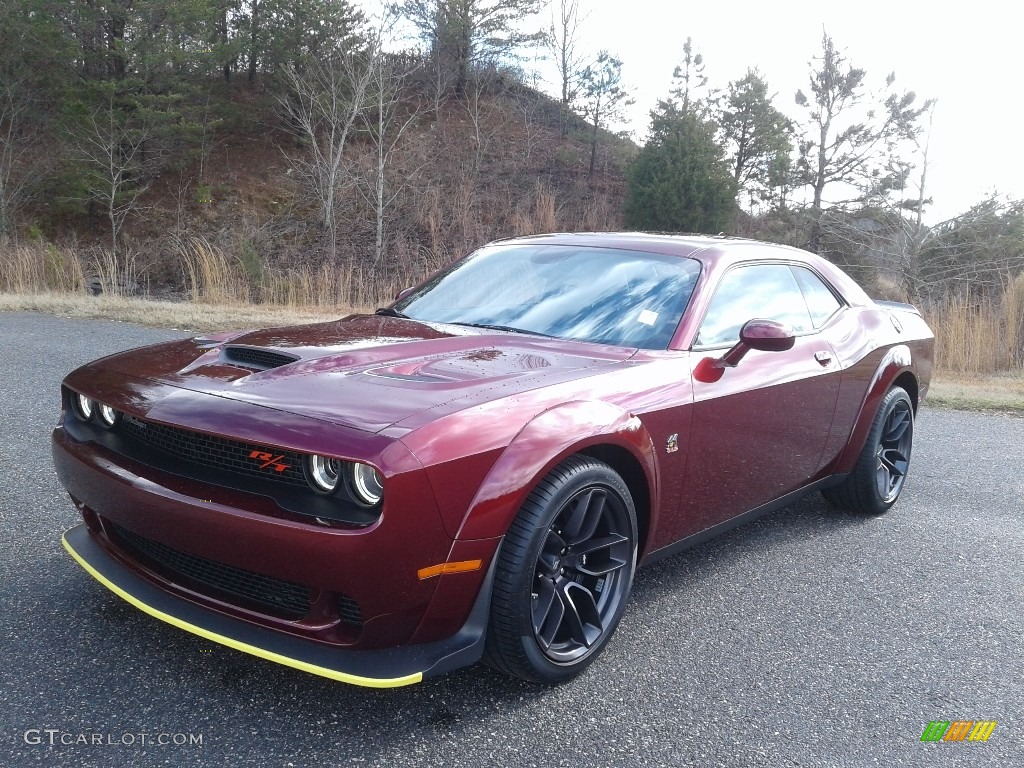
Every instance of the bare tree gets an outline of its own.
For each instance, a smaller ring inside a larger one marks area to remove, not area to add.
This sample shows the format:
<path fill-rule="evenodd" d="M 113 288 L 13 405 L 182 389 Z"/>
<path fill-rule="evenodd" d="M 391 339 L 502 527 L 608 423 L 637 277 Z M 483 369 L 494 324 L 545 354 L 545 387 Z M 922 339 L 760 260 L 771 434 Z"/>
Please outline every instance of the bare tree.
<path fill-rule="evenodd" d="M 974 209 L 952 220 L 928 227 L 923 220 L 924 209 L 932 202 L 927 193 L 930 139 L 935 101 L 927 102 L 928 128 L 909 137 L 907 151 L 900 157 L 893 157 L 865 194 L 861 205 L 851 210 L 840 208 L 823 212 L 819 219 L 819 243 L 832 259 L 841 262 L 859 254 L 860 260 L 896 282 L 901 293 L 913 301 L 920 301 L 928 294 L 944 290 L 943 282 L 957 276 L 954 270 L 936 270 L 934 262 L 928 275 L 927 253 L 934 259 L 943 234 L 956 230 L 963 231 L 993 213 L 987 208 Z"/>
<path fill-rule="evenodd" d="M 0 71 L 0 236 L 7 235 L 13 227 L 15 214 L 24 200 L 35 171 L 41 163 L 42 155 L 33 151 L 39 140 L 40 133 L 29 123 L 29 114 L 32 103 L 31 91 L 25 82 L 7 69 Z"/>
<path fill-rule="evenodd" d="M 928 240 L 921 248 L 917 274 L 923 293 L 932 296 L 959 293 L 963 295 L 997 295 L 1024 272 L 1024 201 L 1007 199 L 993 195 L 957 217 L 933 227 Z"/>
<path fill-rule="evenodd" d="M 546 127 L 540 118 L 544 104 L 533 92 L 523 90 L 516 95 L 515 105 L 523 120 L 522 127 L 522 139 L 523 145 L 521 151 L 513 150 L 516 156 L 512 159 L 516 164 L 520 159 L 528 165 L 532 160 L 533 154 L 543 143 L 547 135 Z"/>
<path fill-rule="evenodd" d="M 408 86 L 415 70 L 403 59 L 379 52 L 370 85 L 369 108 L 361 113 L 361 122 L 372 141 L 374 152 L 374 162 L 372 168 L 372 181 L 362 193 L 374 210 L 375 234 L 373 263 L 376 268 L 381 262 L 386 243 L 388 223 L 387 211 L 416 174 L 406 174 L 397 184 L 389 173 L 390 164 L 407 131 L 425 111 L 426 107 L 408 92 Z"/>
<path fill-rule="evenodd" d="M 110 224 L 111 252 L 117 255 L 122 228 L 128 216 L 141 209 L 139 200 L 148 188 L 163 156 L 155 141 L 157 130 L 153 116 L 133 105 L 119 105 L 115 88 L 108 88 L 100 104 L 72 127 L 72 150 L 83 166 L 86 193 L 89 201 L 101 207 Z"/>
<path fill-rule="evenodd" d="M 572 108 L 580 92 L 580 78 L 584 68 L 584 59 L 579 49 L 580 26 L 583 20 L 579 14 L 579 0 L 554 0 L 551 7 L 552 19 L 547 38 L 547 45 L 553 57 L 559 75 L 561 90 L 561 136 L 566 136 Z"/>
<path fill-rule="evenodd" d="M 970 299 L 997 297 L 1024 272 L 1024 202 L 1002 199 L 994 195 L 947 221 L 915 230 L 914 216 L 906 216 L 894 207 L 852 210 L 828 209 L 822 213 L 820 243 L 827 256 L 869 286 L 878 275 L 889 277 L 899 294 L 915 302 L 941 301 L 952 296 Z"/>
<path fill-rule="evenodd" d="M 926 103 L 928 122 L 928 129 L 911 137 L 915 151 L 920 156 L 919 174 L 914 185 L 915 196 L 907 198 L 905 184 L 913 168 L 909 163 L 901 160 L 899 172 L 891 175 L 904 181 L 902 199 L 900 203 L 899 229 L 895 252 L 897 267 L 904 289 L 909 297 L 915 300 L 920 298 L 922 289 L 921 272 L 921 255 L 939 230 L 924 225 L 923 218 L 924 209 L 931 201 L 926 192 L 931 131 L 933 126 L 935 100 Z"/>
<path fill-rule="evenodd" d="M 473 130 L 474 150 L 472 171 L 474 183 L 481 170 L 485 154 L 493 138 L 499 127 L 494 118 L 504 118 L 504 112 L 497 108 L 493 99 L 488 99 L 489 92 L 499 85 L 493 67 L 481 67 L 473 72 L 459 98 L 459 102 L 465 111 Z"/>
<path fill-rule="evenodd" d="M 323 59 L 310 59 L 301 67 L 293 65 L 285 69 L 288 90 L 278 98 L 288 127 L 303 143 L 308 151 L 303 155 L 292 155 L 288 158 L 298 177 L 317 202 L 320 222 L 330 237 L 332 259 L 336 256 L 339 194 L 342 188 L 351 184 L 351 175 L 346 165 L 349 143 L 366 107 L 368 94 L 377 74 L 379 51 L 379 39 L 366 50 L 354 52 L 340 52 Z"/>

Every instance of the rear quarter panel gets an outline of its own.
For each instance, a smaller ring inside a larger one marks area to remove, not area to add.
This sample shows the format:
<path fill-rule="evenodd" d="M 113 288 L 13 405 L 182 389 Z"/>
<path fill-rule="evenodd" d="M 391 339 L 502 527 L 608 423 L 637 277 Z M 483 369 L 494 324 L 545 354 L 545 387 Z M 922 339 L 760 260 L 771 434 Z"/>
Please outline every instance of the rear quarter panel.
<path fill-rule="evenodd" d="M 851 309 L 844 333 L 835 335 L 833 344 L 844 368 L 841 388 L 827 450 L 835 459 L 826 467 L 825 474 L 842 474 L 852 470 L 861 452 L 879 405 L 887 392 L 898 383 L 908 390 L 916 409 L 927 393 L 931 381 L 934 353 L 934 335 L 919 314 L 907 312 L 892 312 L 875 306 Z"/>

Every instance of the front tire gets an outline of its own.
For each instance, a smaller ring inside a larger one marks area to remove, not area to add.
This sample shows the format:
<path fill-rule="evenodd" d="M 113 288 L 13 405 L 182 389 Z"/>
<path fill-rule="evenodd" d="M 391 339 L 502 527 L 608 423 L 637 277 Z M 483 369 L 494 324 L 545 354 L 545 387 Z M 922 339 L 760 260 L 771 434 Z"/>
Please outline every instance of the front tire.
<path fill-rule="evenodd" d="M 498 556 L 484 661 L 493 667 L 534 683 L 557 684 L 577 676 L 597 657 L 608 642 L 623 613 L 632 584 L 637 554 L 637 526 L 634 502 L 622 478 L 607 464 L 585 456 L 573 456 L 558 464 L 531 492 L 509 529 Z"/>
<path fill-rule="evenodd" d="M 824 497 L 836 507 L 863 514 L 880 515 L 887 511 L 897 500 L 902 490 L 909 467 L 913 442 L 914 420 L 913 404 L 905 390 L 897 386 L 889 390 L 878 409 L 861 454 L 852 473 L 839 485 L 823 490 Z"/>

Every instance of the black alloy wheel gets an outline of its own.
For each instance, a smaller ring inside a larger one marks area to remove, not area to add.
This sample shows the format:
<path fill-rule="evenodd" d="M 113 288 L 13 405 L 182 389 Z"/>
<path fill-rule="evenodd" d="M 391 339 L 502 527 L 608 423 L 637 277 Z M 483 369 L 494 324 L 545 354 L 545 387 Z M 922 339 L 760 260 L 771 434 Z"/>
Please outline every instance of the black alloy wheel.
<path fill-rule="evenodd" d="M 573 456 L 559 464 L 531 493 L 509 530 L 499 554 L 485 659 L 493 666 L 526 680 L 556 684 L 580 674 L 604 648 L 621 618 L 632 584 L 637 552 L 636 513 L 626 483 L 605 463 L 583 456 Z"/>
<path fill-rule="evenodd" d="M 877 493 L 884 503 L 892 504 L 901 492 L 909 466 L 913 434 L 913 411 L 908 399 L 897 398 L 886 414 L 876 452 L 876 473 Z"/>
<path fill-rule="evenodd" d="M 839 508 L 859 513 L 877 515 L 884 513 L 895 503 L 902 491 L 909 468 L 913 443 L 914 415 L 913 405 L 907 392 L 899 386 L 893 386 L 883 399 L 876 413 L 860 456 L 853 470 L 840 484 L 823 490 L 825 498 Z"/>

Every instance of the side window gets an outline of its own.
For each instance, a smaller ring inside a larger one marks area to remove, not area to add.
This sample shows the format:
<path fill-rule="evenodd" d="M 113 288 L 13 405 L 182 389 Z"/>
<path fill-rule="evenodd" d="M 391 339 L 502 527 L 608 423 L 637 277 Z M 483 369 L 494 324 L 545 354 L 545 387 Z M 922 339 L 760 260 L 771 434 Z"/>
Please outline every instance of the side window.
<path fill-rule="evenodd" d="M 712 299 L 695 343 L 700 346 L 732 344 L 738 340 L 740 327 L 753 318 L 770 319 L 786 324 L 797 333 L 812 331 L 813 325 L 805 301 L 792 270 L 786 264 L 757 264 L 733 269 L 726 274 Z"/>
<path fill-rule="evenodd" d="M 794 266 L 792 269 L 804 298 L 809 309 L 814 328 L 821 328 L 842 305 L 833 293 L 822 281 L 817 275 L 808 269 Z"/>

